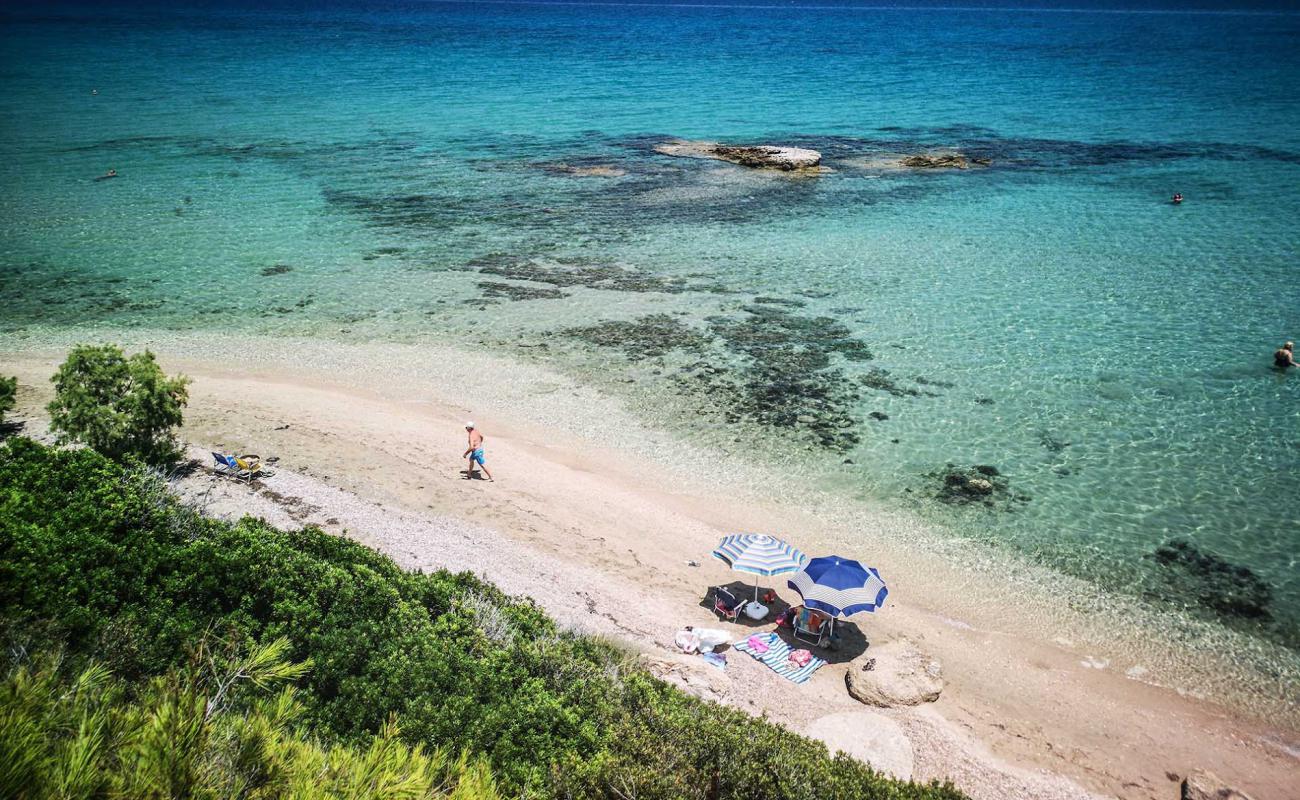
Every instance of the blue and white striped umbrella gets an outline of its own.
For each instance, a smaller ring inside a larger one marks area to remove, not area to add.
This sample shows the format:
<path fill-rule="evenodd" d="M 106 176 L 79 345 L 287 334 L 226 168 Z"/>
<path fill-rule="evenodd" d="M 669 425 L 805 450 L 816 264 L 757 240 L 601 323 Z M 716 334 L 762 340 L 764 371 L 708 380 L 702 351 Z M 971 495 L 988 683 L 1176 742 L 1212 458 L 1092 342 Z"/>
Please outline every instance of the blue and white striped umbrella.
<path fill-rule="evenodd" d="M 888 590 L 875 567 L 865 567 L 857 561 L 837 556 L 814 558 L 797 574 L 788 580 L 788 586 L 800 594 L 805 606 L 836 616 L 848 616 L 864 611 L 875 611 L 885 600 Z"/>
<path fill-rule="evenodd" d="M 713 552 L 713 556 L 725 562 L 734 570 L 765 576 L 769 576 L 798 571 L 808 560 L 806 555 L 782 540 L 762 534 L 738 534 L 725 537 Z"/>
<path fill-rule="evenodd" d="M 789 544 L 777 538 L 761 534 L 736 534 L 725 537 L 713 552 L 713 556 L 728 564 L 734 570 L 765 576 L 769 576 L 797 571 L 808 561 L 807 556 Z M 758 587 L 755 583 L 755 601 L 757 597 Z"/>

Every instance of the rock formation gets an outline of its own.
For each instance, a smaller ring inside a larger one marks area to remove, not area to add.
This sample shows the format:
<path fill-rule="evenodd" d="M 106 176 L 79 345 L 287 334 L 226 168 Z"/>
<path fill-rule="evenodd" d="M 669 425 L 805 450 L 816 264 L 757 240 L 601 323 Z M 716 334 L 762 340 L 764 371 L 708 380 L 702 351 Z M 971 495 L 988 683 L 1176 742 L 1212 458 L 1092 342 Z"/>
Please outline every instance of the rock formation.
<path fill-rule="evenodd" d="M 911 640 L 901 639 L 871 648 L 865 654 L 852 662 L 846 674 L 846 682 L 850 695 L 863 703 L 880 707 L 909 706 L 937 700 L 943 688 L 941 666 L 938 660 L 922 652 Z"/>
<path fill-rule="evenodd" d="M 1214 774 L 1205 770 L 1197 770 L 1183 780 L 1181 787 L 1181 800 L 1251 800 L 1250 796 L 1228 786 Z"/>
<path fill-rule="evenodd" d="M 823 742 L 832 754 L 838 750 L 869 765 L 876 770 L 904 780 L 912 779 L 914 759 L 911 743 L 897 723 L 883 715 L 870 711 L 834 713 L 817 719 L 805 731 L 806 736 Z"/>
<path fill-rule="evenodd" d="M 918 154 L 902 158 L 900 164 L 905 167 L 923 169 L 943 169 L 948 168 L 967 169 L 973 166 L 987 166 L 992 162 L 988 158 L 969 158 L 963 154 L 957 153 L 939 153 L 935 154 Z"/>
<path fill-rule="evenodd" d="M 822 155 L 816 151 L 800 148 L 764 145 L 741 146 L 720 144 L 715 142 L 674 140 L 656 146 L 655 151 L 665 155 L 680 157 L 709 158 L 758 169 L 771 169 L 783 171 L 811 171 L 819 167 Z"/>

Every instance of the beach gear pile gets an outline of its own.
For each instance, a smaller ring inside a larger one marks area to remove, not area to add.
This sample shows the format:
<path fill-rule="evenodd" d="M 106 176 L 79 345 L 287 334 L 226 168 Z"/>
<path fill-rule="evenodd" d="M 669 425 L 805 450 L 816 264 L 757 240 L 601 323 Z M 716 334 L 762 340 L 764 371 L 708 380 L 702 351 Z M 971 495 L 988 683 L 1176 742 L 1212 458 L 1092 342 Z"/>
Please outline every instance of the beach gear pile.
<path fill-rule="evenodd" d="M 763 534 L 736 534 L 724 537 L 712 554 L 734 570 L 767 577 L 779 574 L 795 573 L 787 580 L 787 586 L 799 594 L 803 608 L 787 610 L 777 619 L 778 626 L 790 625 L 794 639 L 810 642 L 818 647 L 835 644 L 834 620 L 866 611 L 873 612 L 883 605 L 889 591 L 878 571 L 855 560 L 835 555 L 811 559 L 783 540 Z M 733 644 L 737 650 L 747 653 L 792 682 L 803 684 L 827 661 L 806 650 L 791 647 L 775 631 L 750 636 Z M 758 605 L 758 587 L 755 583 L 753 602 L 741 603 L 724 587 L 714 587 L 714 609 L 725 621 L 740 622 L 742 611 L 762 609 L 762 615 L 746 614 L 752 619 L 765 618 L 767 609 Z M 776 595 L 770 590 L 763 595 L 768 603 Z"/>

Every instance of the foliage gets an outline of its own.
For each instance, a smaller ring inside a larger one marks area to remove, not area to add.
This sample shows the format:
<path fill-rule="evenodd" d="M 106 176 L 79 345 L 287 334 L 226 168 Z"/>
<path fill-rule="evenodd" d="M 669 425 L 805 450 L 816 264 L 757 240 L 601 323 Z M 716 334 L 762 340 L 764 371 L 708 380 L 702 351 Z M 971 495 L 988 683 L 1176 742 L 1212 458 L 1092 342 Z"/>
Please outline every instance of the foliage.
<path fill-rule="evenodd" d="M 469 574 L 405 572 L 375 550 L 313 528 L 286 533 L 253 518 L 230 524 L 203 517 L 178 502 L 158 479 L 85 450 L 58 451 L 21 438 L 0 445 L 0 624 L 7 628 L 10 645 L 35 649 L 62 644 L 73 659 L 92 653 L 134 686 L 184 666 L 186 649 L 213 631 L 245 648 L 286 638 L 291 658 L 315 663 L 300 681 L 304 728 L 321 737 L 361 746 L 394 721 L 404 743 L 470 752 L 488 762 L 503 793 L 533 797 L 732 798 L 960 798 L 952 787 L 896 782 L 853 760 L 829 757 L 822 745 L 740 712 L 692 698 L 649 675 L 633 657 L 606 641 L 562 630 L 529 601 L 514 599 Z"/>
<path fill-rule="evenodd" d="M 117 461 L 132 455 L 149 464 L 164 464 L 175 459 L 179 450 L 172 430 L 182 423 L 182 408 L 187 404 L 189 379 L 183 376 L 167 378 L 149 351 L 126 357 L 121 349 L 112 345 L 97 346 L 79 345 L 73 349 L 52 379 L 56 387 L 54 400 L 48 405 L 52 428 L 59 433 L 59 443 L 81 442 Z"/>
<path fill-rule="evenodd" d="M 326 746 L 311 739 L 301 725 L 304 709 L 291 686 L 272 691 L 305 673 L 307 665 L 286 662 L 287 640 L 279 639 L 240 658 L 230 651 L 211 650 L 204 641 L 186 665 L 154 678 L 134 696 L 100 664 L 91 664 L 69 677 L 48 657 L 14 666 L 0 687 L 0 796 L 24 800 L 40 798 L 244 798 L 248 800 L 354 798 L 454 798 L 458 800 L 496 800 L 497 795 L 486 765 L 402 744 L 396 725 L 387 724 L 362 747 Z"/>
<path fill-rule="evenodd" d="M 15 397 L 17 385 L 17 377 L 0 377 L 0 422 L 3 422 L 5 413 L 12 409 L 15 404 Z"/>

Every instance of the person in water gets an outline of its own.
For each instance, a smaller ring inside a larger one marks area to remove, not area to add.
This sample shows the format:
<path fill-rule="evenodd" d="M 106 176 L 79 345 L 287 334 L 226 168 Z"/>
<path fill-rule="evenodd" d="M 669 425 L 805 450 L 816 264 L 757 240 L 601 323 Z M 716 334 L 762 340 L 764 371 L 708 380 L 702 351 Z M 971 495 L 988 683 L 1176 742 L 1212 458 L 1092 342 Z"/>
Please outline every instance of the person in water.
<path fill-rule="evenodd" d="M 95 180 L 100 181 L 117 177 L 117 170 L 110 168 L 105 174 L 96 178 Z"/>
<path fill-rule="evenodd" d="M 471 420 L 464 425 L 468 435 L 468 446 L 462 457 L 466 457 L 468 461 L 466 474 L 467 478 L 473 478 L 474 464 L 477 463 L 487 477 L 489 481 L 493 481 L 491 474 L 485 465 L 483 445 L 484 437 L 477 429 Z"/>
<path fill-rule="evenodd" d="M 1175 193 L 1172 198 L 1172 204 L 1181 204 L 1183 200 L 1183 196 L 1179 193 Z"/>
<path fill-rule="evenodd" d="M 1294 348 L 1294 342 L 1288 341 L 1279 349 L 1274 353 L 1275 367 L 1285 370 L 1287 368 L 1300 366 L 1295 359 Z"/>

